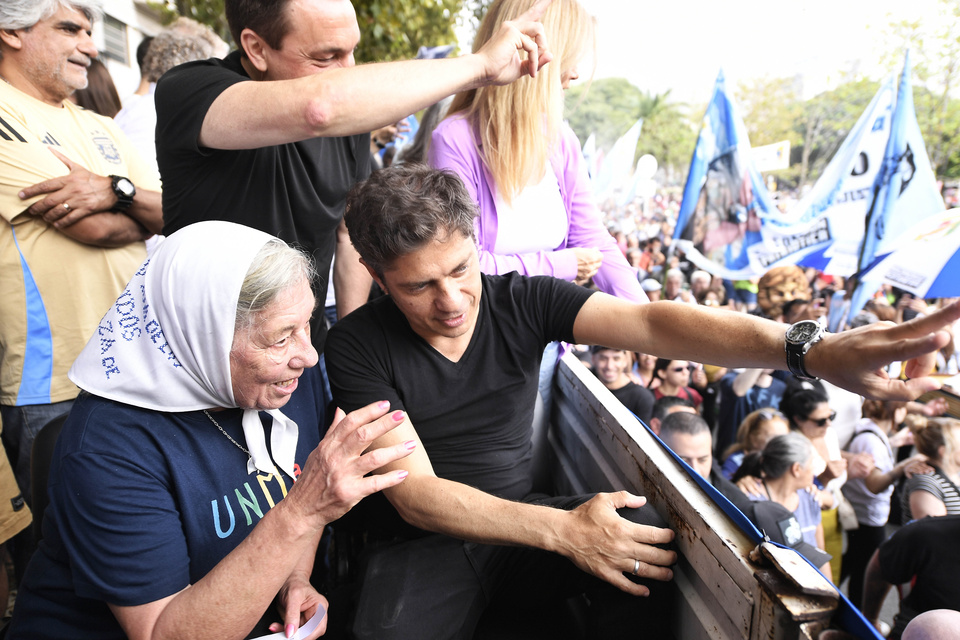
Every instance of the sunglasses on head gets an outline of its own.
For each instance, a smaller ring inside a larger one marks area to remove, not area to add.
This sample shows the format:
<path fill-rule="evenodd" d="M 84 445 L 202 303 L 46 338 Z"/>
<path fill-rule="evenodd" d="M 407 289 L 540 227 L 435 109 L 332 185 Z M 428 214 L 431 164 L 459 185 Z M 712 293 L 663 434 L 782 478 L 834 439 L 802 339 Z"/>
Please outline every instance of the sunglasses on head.
<path fill-rule="evenodd" d="M 760 410 L 759 414 L 762 420 L 767 421 L 772 420 L 776 418 L 781 419 L 785 419 L 784 415 L 780 411 L 776 411 Z"/>
<path fill-rule="evenodd" d="M 837 413 L 834 410 L 828 417 L 819 419 L 814 419 L 807 417 L 806 419 L 820 427 L 826 426 L 827 422 L 832 422 L 836 417 Z"/>

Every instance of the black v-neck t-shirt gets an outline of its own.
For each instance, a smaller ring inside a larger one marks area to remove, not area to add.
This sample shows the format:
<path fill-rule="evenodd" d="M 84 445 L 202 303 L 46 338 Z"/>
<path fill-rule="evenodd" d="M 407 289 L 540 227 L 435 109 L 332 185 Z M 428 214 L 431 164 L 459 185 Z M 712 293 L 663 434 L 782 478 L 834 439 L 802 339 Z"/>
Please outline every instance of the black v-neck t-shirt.
<path fill-rule="evenodd" d="M 573 324 L 580 310 L 592 291 L 551 277 L 525 277 L 513 273 L 503 276 L 483 275 L 478 319 L 469 345 L 458 362 L 451 362 L 415 333 L 390 297 L 381 298 L 352 313 L 332 328 L 327 343 L 327 365 L 335 402 L 347 412 L 379 400 L 390 400 L 392 410 L 406 410 L 438 477 L 458 481 L 502 498 L 521 499 L 531 491 L 531 432 L 543 348 L 554 340 L 573 341 Z"/>

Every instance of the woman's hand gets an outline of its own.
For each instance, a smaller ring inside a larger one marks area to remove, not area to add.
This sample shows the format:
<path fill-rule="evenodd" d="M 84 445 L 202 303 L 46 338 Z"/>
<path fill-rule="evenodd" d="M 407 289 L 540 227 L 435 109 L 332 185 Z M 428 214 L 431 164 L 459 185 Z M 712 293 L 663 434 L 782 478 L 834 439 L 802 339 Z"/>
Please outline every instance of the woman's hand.
<path fill-rule="evenodd" d="M 589 248 L 577 247 L 572 249 L 577 259 L 578 266 L 577 275 L 574 283 L 580 285 L 586 284 L 597 272 L 602 264 L 603 258 L 602 252 L 594 248 Z"/>
<path fill-rule="evenodd" d="M 908 479 L 914 475 L 922 475 L 934 472 L 934 468 L 928 463 L 927 457 L 921 454 L 917 454 L 901 462 L 898 466 L 901 467 L 904 477 Z"/>
<path fill-rule="evenodd" d="M 302 640 L 317 638 L 325 633 L 327 625 L 327 619 L 326 612 L 329 607 L 328 601 L 313 588 L 307 576 L 300 572 L 296 572 L 285 582 L 278 595 L 278 608 L 284 619 L 284 623 L 274 623 L 270 625 L 269 630 L 274 633 L 283 631 L 286 638 L 292 637 L 296 631 L 314 616 L 319 610 L 323 610 L 323 617 L 314 633 Z"/>
<path fill-rule="evenodd" d="M 898 431 L 889 438 L 889 442 L 892 449 L 897 449 L 904 446 L 914 446 L 914 441 L 913 432 L 908 428 L 904 427 Z"/>
<path fill-rule="evenodd" d="M 701 363 L 695 363 L 691 372 L 690 381 L 690 385 L 702 391 L 705 390 L 708 385 L 709 381 Z"/>
<path fill-rule="evenodd" d="M 811 485 L 805 489 L 813 498 L 816 502 L 818 506 L 821 510 L 825 508 L 824 505 L 825 496 L 823 495 L 827 492 L 822 491 L 814 485 Z"/>
<path fill-rule="evenodd" d="M 876 466 L 873 456 L 867 452 L 845 455 L 847 462 L 848 479 L 862 479 L 867 477 Z"/>
<path fill-rule="evenodd" d="M 763 496 L 766 495 L 762 485 L 760 479 L 752 476 L 747 475 L 737 481 L 736 486 L 747 495 Z"/>
<path fill-rule="evenodd" d="M 417 444 L 411 441 L 366 452 L 372 443 L 386 433 L 403 423 L 406 414 L 402 410 L 387 414 L 390 405 L 386 401 L 368 405 L 345 416 L 342 410 L 337 409 L 332 425 L 319 445 L 309 456 L 299 477 L 284 502 L 299 511 L 303 519 L 313 519 L 318 531 L 344 514 L 364 497 L 400 483 L 407 477 L 407 471 L 396 470 L 381 474 L 370 473 L 387 464 L 408 456 Z"/>

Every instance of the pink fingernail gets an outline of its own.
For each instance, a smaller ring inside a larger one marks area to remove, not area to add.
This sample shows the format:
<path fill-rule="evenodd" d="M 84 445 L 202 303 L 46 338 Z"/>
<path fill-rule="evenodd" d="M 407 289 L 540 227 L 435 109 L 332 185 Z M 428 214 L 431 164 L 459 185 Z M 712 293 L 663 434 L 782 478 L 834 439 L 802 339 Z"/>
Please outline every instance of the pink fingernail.
<path fill-rule="evenodd" d="M 398 473 L 399 477 L 402 479 L 406 478 L 409 474 L 408 475 L 408 471 L 403 470 Z"/>
<path fill-rule="evenodd" d="M 292 623 L 286 625 L 285 630 L 285 637 L 289 638 L 293 637 L 296 630 L 296 626 Z"/>
<path fill-rule="evenodd" d="M 404 412 L 399 410 L 391 414 L 391 418 L 395 421 L 399 422 L 403 420 L 404 418 Z"/>
<path fill-rule="evenodd" d="M 416 446 L 416 442 L 412 440 L 409 440 L 404 443 L 405 448 L 409 450 L 413 450 Z"/>
<path fill-rule="evenodd" d="M 380 401 L 377 405 L 378 408 L 383 410 L 384 409 L 388 409 L 390 405 L 391 404 L 387 401 Z"/>

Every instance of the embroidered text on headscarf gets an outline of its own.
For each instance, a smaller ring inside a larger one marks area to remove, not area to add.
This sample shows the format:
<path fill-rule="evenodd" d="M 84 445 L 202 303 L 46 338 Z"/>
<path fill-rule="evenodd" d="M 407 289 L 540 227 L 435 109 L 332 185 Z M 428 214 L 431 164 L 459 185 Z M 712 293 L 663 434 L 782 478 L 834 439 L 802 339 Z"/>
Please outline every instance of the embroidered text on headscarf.
<path fill-rule="evenodd" d="M 165 239 L 134 276 L 100 323 L 97 331 L 76 360 L 69 374 L 71 380 L 84 390 L 109 399 L 144 408 L 169 412 L 238 407 L 232 388 L 230 364 L 238 300 L 243 281 L 256 254 L 274 237 L 254 229 L 223 221 L 205 221 L 184 228 Z M 275 473 L 273 461 L 292 478 L 298 426 L 277 409 L 266 411 L 273 419 L 271 434 L 272 461 L 266 446 L 263 426 L 256 409 L 246 409 L 242 420 L 244 435 L 251 457 L 247 470 Z"/>

